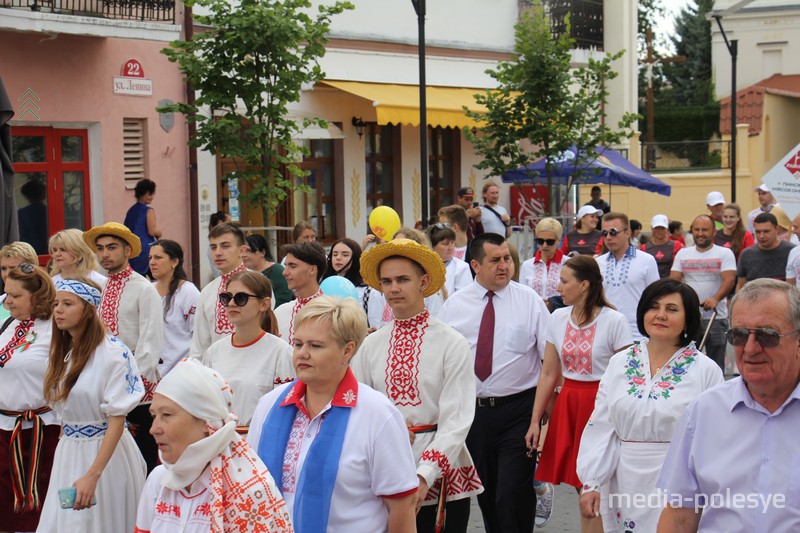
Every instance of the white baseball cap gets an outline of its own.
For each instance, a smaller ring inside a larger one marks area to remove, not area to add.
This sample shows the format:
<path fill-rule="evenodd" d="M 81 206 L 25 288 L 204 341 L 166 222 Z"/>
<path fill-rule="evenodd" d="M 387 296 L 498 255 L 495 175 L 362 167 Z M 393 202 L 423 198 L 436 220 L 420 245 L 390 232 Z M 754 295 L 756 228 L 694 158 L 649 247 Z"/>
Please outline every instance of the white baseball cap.
<path fill-rule="evenodd" d="M 596 214 L 597 216 L 601 216 L 605 213 L 602 209 L 598 209 L 591 205 L 583 205 L 579 210 L 577 214 L 577 219 L 580 219 L 589 214 Z"/>
<path fill-rule="evenodd" d="M 657 214 L 652 218 L 651 223 L 651 227 L 654 228 L 660 227 L 665 228 L 669 228 L 669 220 L 667 216 L 662 214 Z"/>
<path fill-rule="evenodd" d="M 761 191 L 764 192 L 770 192 L 770 191 L 769 187 L 765 184 L 761 183 L 763 184 L 761 184 L 755 188 L 755 192 Z"/>
<path fill-rule="evenodd" d="M 714 206 L 720 204 L 724 204 L 725 202 L 724 196 L 720 192 L 716 191 L 711 191 L 713 192 L 708 193 L 706 201 L 706 206 Z"/>

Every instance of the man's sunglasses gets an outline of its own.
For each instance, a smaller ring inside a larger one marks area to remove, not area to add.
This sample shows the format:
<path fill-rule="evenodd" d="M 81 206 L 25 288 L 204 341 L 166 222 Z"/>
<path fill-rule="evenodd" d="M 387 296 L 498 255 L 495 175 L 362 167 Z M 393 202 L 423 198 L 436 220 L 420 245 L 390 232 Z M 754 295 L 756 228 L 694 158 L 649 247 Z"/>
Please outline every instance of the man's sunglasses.
<path fill-rule="evenodd" d="M 600 234 L 604 237 L 610 235 L 614 237 L 622 233 L 628 229 L 626 228 L 622 230 L 618 230 L 615 228 L 613 228 L 609 230 L 602 230 Z"/>
<path fill-rule="evenodd" d="M 547 246 L 551 246 L 556 243 L 556 239 L 550 239 L 536 238 L 535 240 L 538 245 L 541 246 L 545 244 L 549 245 Z"/>
<path fill-rule="evenodd" d="M 246 306 L 250 298 L 258 298 L 256 295 L 240 292 L 233 294 L 229 292 L 223 292 L 218 295 L 218 298 L 221 304 L 226 307 L 228 307 L 232 299 L 237 307 L 242 307 Z"/>
<path fill-rule="evenodd" d="M 797 331 L 782 334 L 771 328 L 752 328 L 736 327 L 729 329 L 726 333 L 726 338 L 727 342 L 734 346 L 744 346 L 747 342 L 751 333 L 755 333 L 755 341 L 763 348 L 772 348 L 778 346 L 782 337 L 799 334 Z"/>

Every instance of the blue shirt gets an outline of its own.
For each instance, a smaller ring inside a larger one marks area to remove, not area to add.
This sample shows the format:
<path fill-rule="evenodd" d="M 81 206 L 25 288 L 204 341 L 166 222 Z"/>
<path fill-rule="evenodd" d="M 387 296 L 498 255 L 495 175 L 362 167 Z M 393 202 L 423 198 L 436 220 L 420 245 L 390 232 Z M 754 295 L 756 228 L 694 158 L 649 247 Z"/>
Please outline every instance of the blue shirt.
<path fill-rule="evenodd" d="M 771 413 L 753 399 L 741 378 L 736 378 L 711 389 L 697 398 L 688 408 L 677 428 L 656 485 L 666 491 L 666 502 L 673 507 L 695 507 L 695 502 L 704 507 L 699 525 L 699 531 L 750 531 L 757 532 L 800 531 L 800 409 L 800 384 L 779 409 Z"/>

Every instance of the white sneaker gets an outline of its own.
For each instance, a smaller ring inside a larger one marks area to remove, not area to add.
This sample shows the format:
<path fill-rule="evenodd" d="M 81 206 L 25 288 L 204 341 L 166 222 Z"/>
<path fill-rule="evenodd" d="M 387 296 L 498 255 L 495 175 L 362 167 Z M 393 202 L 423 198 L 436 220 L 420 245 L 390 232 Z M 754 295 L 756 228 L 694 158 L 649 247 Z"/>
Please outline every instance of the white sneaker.
<path fill-rule="evenodd" d="M 536 508 L 535 525 L 540 527 L 545 525 L 551 518 L 554 499 L 554 486 L 550 483 L 541 483 L 535 488 L 537 499 Z"/>

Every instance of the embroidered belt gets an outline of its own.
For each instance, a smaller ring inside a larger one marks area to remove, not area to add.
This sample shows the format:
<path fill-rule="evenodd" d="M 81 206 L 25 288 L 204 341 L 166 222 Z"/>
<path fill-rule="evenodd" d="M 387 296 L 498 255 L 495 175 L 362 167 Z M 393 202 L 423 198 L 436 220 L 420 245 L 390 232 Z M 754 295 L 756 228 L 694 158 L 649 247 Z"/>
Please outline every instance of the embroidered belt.
<path fill-rule="evenodd" d="M 98 423 L 80 424 L 63 424 L 63 434 L 65 437 L 79 439 L 89 439 L 104 435 L 108 428 L 108 422 L 96 422 Z"/>
<path fill-rule="evenodd" d="M 412 426 L 408 427 L 408 431 L 415 434 L 424 433 L 428 433 L 437 431 L 439 425 L 435 424 L 430 425 L 424 425 Z"/>
<path fill-rule="evenodd" d="M 477 407 L 488 407 L 493 408 L 515 401 L 527 396 L 534 398 L 535 396 L 535 387 L 530 389 L 526 390 L 506 396 L 496 397 L 477 398 L 476 403 Z"/>
<path fill-rule="evenodd" d="M 49 407 L 45 406 L 37 409 L 21 411 L 0 410 L 0 414 L 16 418 L 15 425 L 10 438 L 10 461 L 12 488 L 14 495 L 14 510 L 16 514 L 27 511 L 38 511 L 40 507 L 40 501 L 38 493 L 38 475 L 44 431 L 43 425 L 39 415 L 51 411 Z M 22 426 L 24 421 L 32 421 L 33 423 L 30 447 L 30 460 L 27 468 L 23 461 L 22 438 Z"/>

